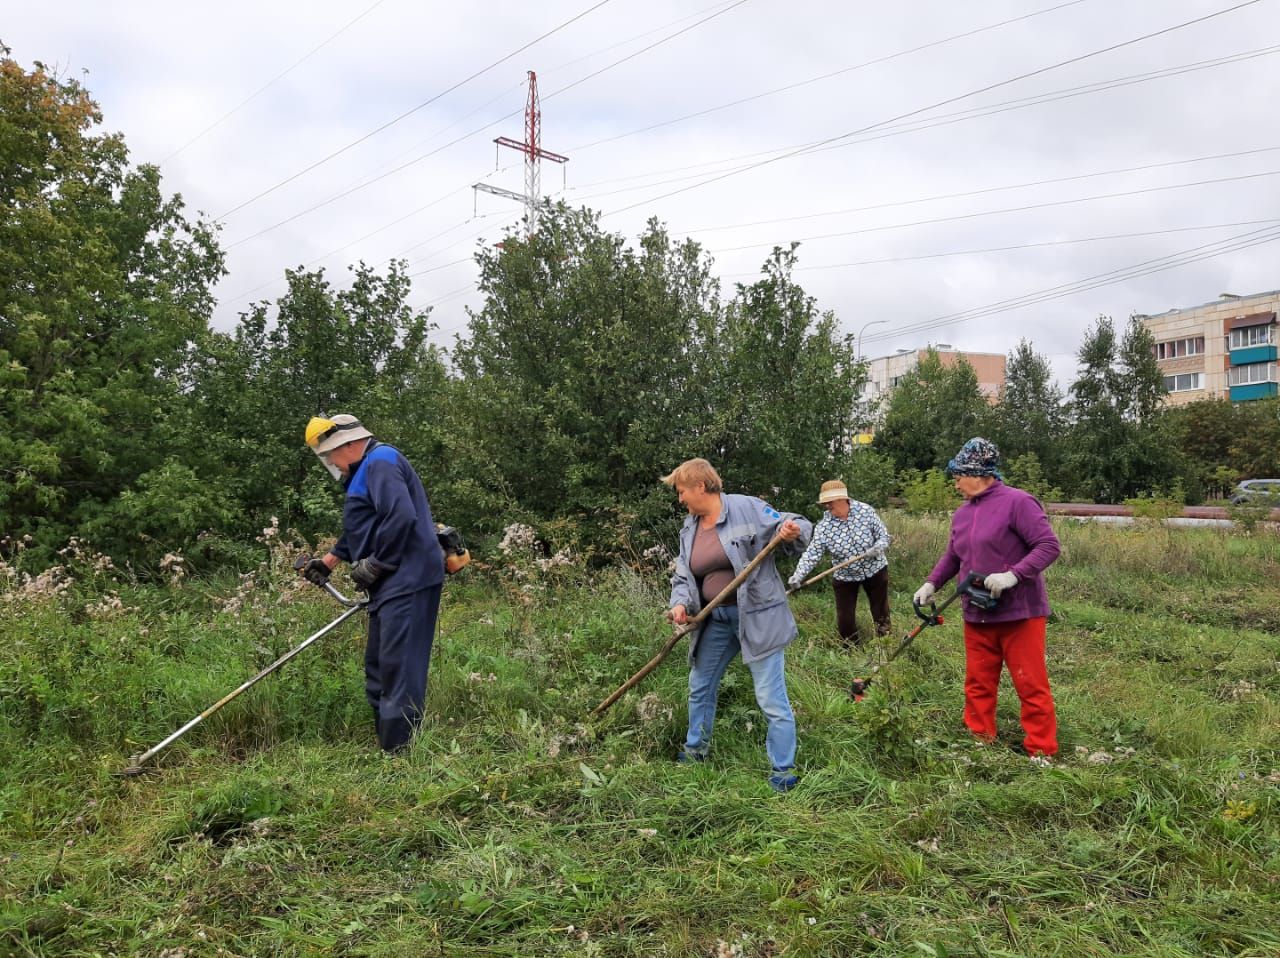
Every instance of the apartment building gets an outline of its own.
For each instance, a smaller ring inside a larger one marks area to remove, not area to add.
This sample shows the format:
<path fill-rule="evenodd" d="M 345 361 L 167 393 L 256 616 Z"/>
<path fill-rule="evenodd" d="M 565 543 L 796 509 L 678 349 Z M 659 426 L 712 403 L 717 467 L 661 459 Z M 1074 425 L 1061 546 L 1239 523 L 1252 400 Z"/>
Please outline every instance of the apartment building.
<path fill-rule="evenodd" d="M 949 344 L 938 343 L 928 347 L 935 350 L 944 366 L 953 366 L 962 358 L 974 368 L 979 388 L 988 402 L 995 404 L 1005 383 L 1006 357 L 1003 353 L 980 353 L 959 351 Z M 917 366 L 927 349 L 905 350 L 869 360 L 869 375 L 863 398 L 878 402 L 909 373 Z"/>
<path fill-rule="evenodd" d="M 1178 405 L 1206 398 L 1246 401 L 1280 395 L 1280 380 L 1277 376 L 1277 311 L 1280 306 L 1280 290 L 1241 296 L 1223 293 L 1216 301 L 1189 308 L 1173 309 L 1159 314 L 1138 316 L 1156 340 L 1155 355 L 1165 377 L 1168 404 Z"/>

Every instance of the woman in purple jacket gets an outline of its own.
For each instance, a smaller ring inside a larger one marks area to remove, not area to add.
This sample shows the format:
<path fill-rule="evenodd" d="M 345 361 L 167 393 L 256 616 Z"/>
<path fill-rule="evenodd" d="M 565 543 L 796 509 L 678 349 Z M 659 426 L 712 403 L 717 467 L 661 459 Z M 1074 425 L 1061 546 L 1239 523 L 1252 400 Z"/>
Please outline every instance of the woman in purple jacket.
<path fill-rule="evenodd" d="M 1030 494 L 1003 484 L 998 468 L 999 452 L 992 442 L 979 437 L 970 439 L 946 466 L 965 502 L 954 512 L 948 547 L 914 597 L 916 603 L 927 604 L 939 587 L 959 574 L 979 573 L 986 587 L 999 601 L 994 609 L 982 611 L 962 596 L 966 658 L 964 723 L 976 737 L 990 742 L 996 738 L 996 697 L 1002 667 L 1007 665 L 1021 704 L 1021 720 L 1025 735 L 1021 748 L 1030 756 L 1054 756 L 1058 750 L 1055 708 L 1047 674 L 1045 654 L 1045 629 L 1049 608 L 1042 573 L 1058 556 L 1061 549 L 1041 504 Z"/>

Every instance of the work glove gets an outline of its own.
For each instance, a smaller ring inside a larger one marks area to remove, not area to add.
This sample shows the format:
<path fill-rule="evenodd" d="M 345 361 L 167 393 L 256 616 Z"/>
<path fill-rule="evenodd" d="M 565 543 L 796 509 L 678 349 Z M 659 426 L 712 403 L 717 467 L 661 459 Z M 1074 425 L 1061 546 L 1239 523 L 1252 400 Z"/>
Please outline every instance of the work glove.
<path fill-rule="evenodd" d="M 792 576 L 787 583 L 788 587 L 792 590 L 798 589 L 803 584 L 803 579 L 797 576 Z"/>
<path fill-rule="evenodd" d="M 1018 584 L 1017 576 L 1010 571 L 989 574 L 984 581 L 984 587 L 991 593 L 994 598 L 999 598 L 1002 592 L 1012 588 Z"/>
<path fill-rule="evenodd" d="M 868 556 L 883 557 L 886 553 L 889 546 L 889 542 L 885 540 L 877 540 L 867 552 Z"/>
<path fill-rule="evenodd" d="M 321 558 L 313 558 L 302 567 L 301 573 L 309 582 L 322 587 L 328 583 L 330 575 L 330 569 Z"/>
<path fill-rule="evenodd" d="M 922 606 L 928 604 L 936 591 L 935 587 L 932 583 L 925 581 L 915 593 L 913 597 L 914 603 Z"/>
<path fill-rule="evenodd" d="M 362 558 L 352 565 L 350 572 L 351 578 L 359 590 L 369 592 L 382 576 L 394 568 L 385 565 L 372 558 Z"/>

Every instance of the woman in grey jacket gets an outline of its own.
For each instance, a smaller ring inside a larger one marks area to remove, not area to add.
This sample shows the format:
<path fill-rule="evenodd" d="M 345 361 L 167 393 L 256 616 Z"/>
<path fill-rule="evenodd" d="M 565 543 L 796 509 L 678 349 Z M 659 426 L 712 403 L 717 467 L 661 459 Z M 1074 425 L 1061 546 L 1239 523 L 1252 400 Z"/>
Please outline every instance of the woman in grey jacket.
<path fill-rule="evenodd" d="M 769 783 L 776 791 L 786 792 L 798 782 L 794 769 L 796 745 L 795 721 L 785 686 L 783 649 L 797 636 L 797 627 L 788 605 L 782 580 L 770 555 L 738 589 L 735 595 L 716 608 L 692 637 L 690 646 L 689 729 L 679 762 L 700 762 L 706 760 L 713 728 L 720 680 L 733 658 L 740 653 L 752 675 L 757 702 L 767 720 L 766 750 L 772 767 Z M 672 580 L 669 617 L 677 626 L 685 623 L 722 590 L 778 534 L 791 554 L 801 553 L 813 530 L 810 522 L 797 514 L 782 514 L 757 497 L 724 494 L 720 477 L 706 459 L 692 459 L 680 465 L 661 481 L 675 488 L 689 514 L 680 533 L 680 550 Z"/>

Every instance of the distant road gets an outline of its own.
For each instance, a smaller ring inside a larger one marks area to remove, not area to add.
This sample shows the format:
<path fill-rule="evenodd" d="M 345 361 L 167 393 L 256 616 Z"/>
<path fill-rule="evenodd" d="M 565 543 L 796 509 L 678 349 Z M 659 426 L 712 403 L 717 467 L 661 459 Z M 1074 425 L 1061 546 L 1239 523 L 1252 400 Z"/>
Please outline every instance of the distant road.
<path fill-rule="evenodd" d="M 1083 503 L 1047 503 L 1044 508 L 1048 514 L 1115 522 L 1132 521 L 1134 516 L 1132 508 L 1122 505 Z M 1230 511 L 1224 506 L 1184 506 L 1181 515 L 1168 520 L 1170 524 L 1194 526 L 1231 526 Z M 1272 510 L 1269 521 L 1280 522 L 1280 508 Z"/>

